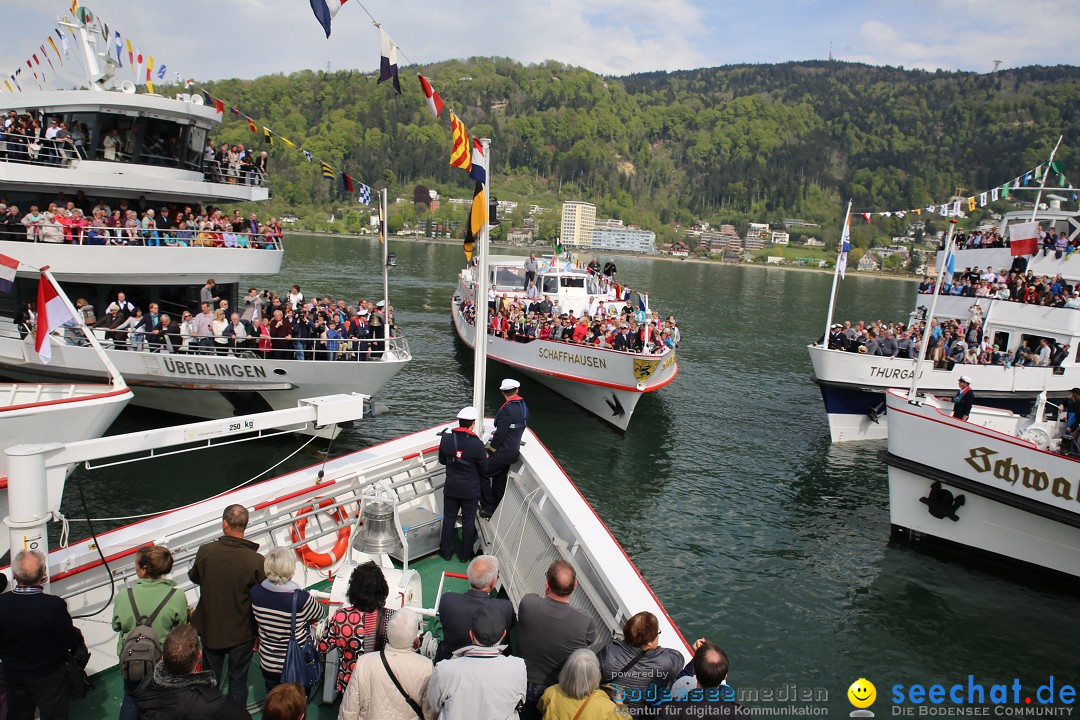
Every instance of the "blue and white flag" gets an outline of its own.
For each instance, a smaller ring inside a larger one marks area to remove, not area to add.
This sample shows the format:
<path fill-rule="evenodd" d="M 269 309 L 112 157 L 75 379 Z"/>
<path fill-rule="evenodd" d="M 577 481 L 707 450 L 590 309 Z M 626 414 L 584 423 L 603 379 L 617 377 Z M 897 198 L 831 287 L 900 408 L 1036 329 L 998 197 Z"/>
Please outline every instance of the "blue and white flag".
<path fill-rule="evenodd" d="M 123 67 L 122 62 L 123 41 L 119 32 L 115 32 L 114 38 L 115 36 L 114 44 L 118 67 Z"/>
<path fill-rule="evenodd" d="M 838 260 L 838 273 L 840 278 L 844 280 L 848 257 L 851 248 L 850 239 L 850 207 L 849 213 L 846 217 L 841 239 L 840 248 L 840 256 Z"/>
<path fill-rule="evenodd" d="M 398 73 L 398 65 L 397 56 L 398 46 L 380 26 L 380 74 L 376 84 L 381 83 L 387 80 L 392 80 L 392 83 L 397 93 L 402 94 Z"/>
<path fill-rule="evenodd" d="M 955 276 L 955 253 L 950 243 L 944 264 L 945 268 L 948 274 L 946 279 L 950 284 Z"/>
<path fill-rule="evenodd" d="M 313 155 L 308 151 L 306 149 L 302 149 L 301 152 L 302 152 L 309 163 L 314 161 Z"/>
<path fill-rule="evenodd" d="M 371 198 L 371 188 L 363 183 L 358 183 L 359 189 L 358 202 L 366 205 L 370 204 Z"/>

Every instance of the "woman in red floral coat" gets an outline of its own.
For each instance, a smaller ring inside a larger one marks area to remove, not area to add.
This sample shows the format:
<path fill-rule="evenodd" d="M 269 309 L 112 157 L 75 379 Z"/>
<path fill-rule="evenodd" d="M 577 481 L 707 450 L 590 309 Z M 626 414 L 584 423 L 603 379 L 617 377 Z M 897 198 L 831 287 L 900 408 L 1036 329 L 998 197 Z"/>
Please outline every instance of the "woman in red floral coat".
<path fill-rule="evenodd" d="M 318 651 L 324 654 L 334 649 L 341 651 L 335 688 L 338 693 L 344 691 L 352 674 L 356 662 L 362 653 L 381 649 L 386 641 L 385 630 L 387 621 L 394 611 L 384 608 L 389 592 L 389 588 L 381 569 L 373 562 L 369 561 L 356 567 L 352 572 L 347 593 L 347 604 L 333 612 L 325 633 L 318 643 Z"/>

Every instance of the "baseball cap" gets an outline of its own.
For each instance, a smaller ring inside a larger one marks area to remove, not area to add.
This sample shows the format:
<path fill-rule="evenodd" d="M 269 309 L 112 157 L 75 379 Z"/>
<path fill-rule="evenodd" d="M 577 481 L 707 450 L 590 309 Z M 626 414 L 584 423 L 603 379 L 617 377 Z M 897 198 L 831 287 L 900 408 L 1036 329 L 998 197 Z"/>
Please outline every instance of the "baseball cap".
<path fill-rule="evenodd" d="M 494 646 L 502 639 L 507 629 L 504 615 L 490 603 L 485 603 L 474 612 L 471 619 L 471 629 L 477 643 L 484 646 Z"/>

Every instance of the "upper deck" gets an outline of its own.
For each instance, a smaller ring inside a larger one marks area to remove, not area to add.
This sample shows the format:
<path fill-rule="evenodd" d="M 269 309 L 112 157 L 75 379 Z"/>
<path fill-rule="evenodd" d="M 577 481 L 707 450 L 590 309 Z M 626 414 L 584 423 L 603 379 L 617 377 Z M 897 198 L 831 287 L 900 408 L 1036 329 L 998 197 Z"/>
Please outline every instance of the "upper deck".
<path fill-rule="evenodd" d="M 954 267 L 958 273 L 966 268 L 992 269 L 996 271 L 1003 269 L 1008 270 L 1012 265 L 1013 259 L 1010 248 L 957 249 Z M 1028 256 L 1027 268 L 1037 276 L 1045 275 L 1052 278 L 1060 273 L 1065 280 L 1074 283 L 1080 279 L 1080 263 L 1071 260 L 1073 255 L 1065 255 L 1059 259 L 1052 251 L 1044 255 L 1041 249 L 1033 256 Z M 1037 212 L 1035 219 L 1043 228 L 1056 234 L 1064 232 L 1071 243 L 1080 238 L 1080 212 L 1057 209 L 1048 209 Z M 1007 239 L 1010 226 L 1031 221 L 1031 211 L 1008 212 L 1002 219 L 1000 234 Z M 938 251 L 935 266 L 939 272 L 944 261 L 944 252 Z"/>
<path fill-rule="evenodd" d="M 67 146 L 64 157 L 58 157 L 49 143 L 37 143 L 35 138 L 16 136 L 23 143 L 6 142 L 0 157 L 0 194 L 12 201 L 28 205 L 45 196 L 63 192 L 72 196 L 81 189 L 89 197 L 132 198 L 143 196 L 152 201 L 184 203 L 210 203 L 263 201 L 269 197 L 266 187 L 218 182 L 202 160 L 210 131 L 223 120 L 220 113 L 198 102 L 199 96 L 179 95 L 178 99 L 149 94 L 136 94 L 115 90 L 58 90 L 0 95 L 0 111 L 6 116 L 9 111 L 30 112 L 41 118 L 45 129 L 53 118 L 77 130 L 81 141 Z M 17 151 L 29 141 L 43 146 L 36 155 Z"/>

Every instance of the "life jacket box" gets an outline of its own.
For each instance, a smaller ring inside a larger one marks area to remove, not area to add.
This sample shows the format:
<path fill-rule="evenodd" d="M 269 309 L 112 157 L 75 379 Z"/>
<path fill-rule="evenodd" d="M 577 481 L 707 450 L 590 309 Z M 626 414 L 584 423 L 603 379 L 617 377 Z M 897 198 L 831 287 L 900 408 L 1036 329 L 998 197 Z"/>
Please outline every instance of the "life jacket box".
<path fill-rule="evenodd" d="M 441 542 L 442 516 L 425 507 L 421 506 L 400 511 L 399 516 L 402 529 L 408 543 L 410 562 L 438 551 Z M 389 555 L 399 562 L 403 561 L 403 550 L 396 550 Z"/>

